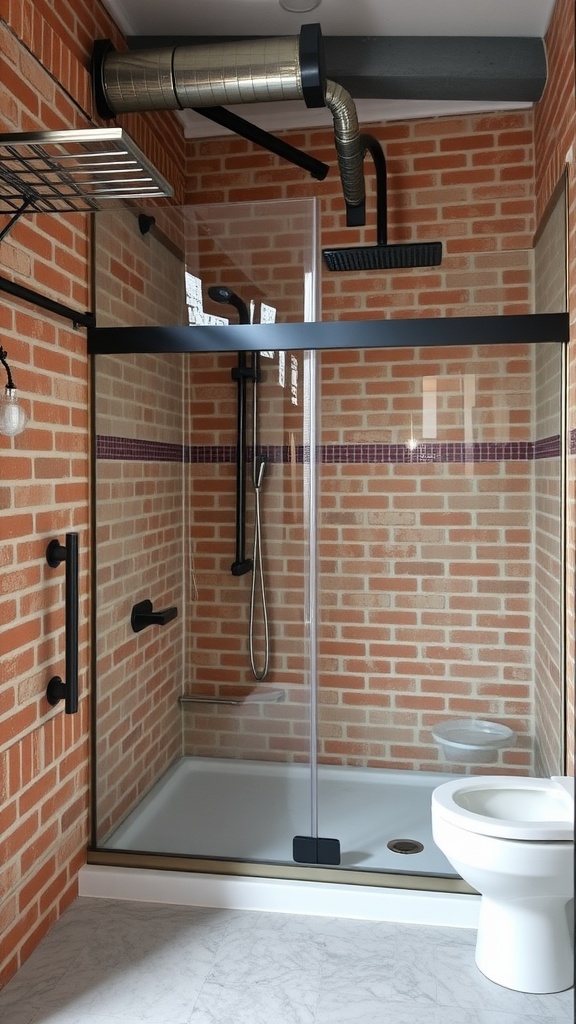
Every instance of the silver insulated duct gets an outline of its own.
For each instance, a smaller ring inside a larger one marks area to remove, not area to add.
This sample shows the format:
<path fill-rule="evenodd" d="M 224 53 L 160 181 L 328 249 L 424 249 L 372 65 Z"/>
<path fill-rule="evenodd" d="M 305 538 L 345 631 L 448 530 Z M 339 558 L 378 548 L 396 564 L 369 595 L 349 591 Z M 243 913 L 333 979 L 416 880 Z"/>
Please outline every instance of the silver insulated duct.
<path fill-rule="evenodd" d="M 298 37 L 261 38 L 220 43 L 116 52 L 109 41 L 96 42 L 92 64 L 93 89 L 97 113 L 106 120 L 123 113 L 223 106 L 300 99 L 309 107 L 329 106 L 333 117 L 341 181 L 348 212 L 354 210 L 352 223 L 364 223 L 364 201 L 363 154 L 354 102 L 345 89 L 325 79 L 320 25 L 304 25 Z"/>

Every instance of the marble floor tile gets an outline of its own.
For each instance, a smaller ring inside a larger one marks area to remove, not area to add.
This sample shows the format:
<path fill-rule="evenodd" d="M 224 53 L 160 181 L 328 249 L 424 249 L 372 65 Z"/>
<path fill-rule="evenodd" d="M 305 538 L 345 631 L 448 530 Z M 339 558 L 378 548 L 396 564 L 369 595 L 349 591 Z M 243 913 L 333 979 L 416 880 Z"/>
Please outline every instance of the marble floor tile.
<path fill-rule="evenodd" d="M 186 907 L 79 898 L 54 927 L 21 970 L 0 993 L 0 1024 L 463 1024 L 571 1024 L 574 1011 L 573 991 L 543 996 L 513 992 L 488 981 L 474 966 L 475 931 L 471 930 L 233 910 Z"/>
<path fill-rule="evenodd" d="M 527 1015 L 544 1016 L 548 1015 L 555 1024 L 574 1020 L 574 990 L 543 995 L 518 992 L 491 982 L 476 968 L 473 951 L 440 945 L 437 951 L 437 964 L 438 1002 L 440 1006 L 454 1006 L 462 1009 L 505 1011 L 513 1014 L 523 1012 Z"/>
<path fill-rule="evenodd" d="M 474 1010 L 466 1012 L 465 1020 L 467 1024 L 556 1024 L 554 1017 L 514 1012 L 501 1012 L 497 1010 Z M 452 1008 L 438 1007 L 432 1024 L 463 1024 L 464 1017 L 461 1008 Z"/>

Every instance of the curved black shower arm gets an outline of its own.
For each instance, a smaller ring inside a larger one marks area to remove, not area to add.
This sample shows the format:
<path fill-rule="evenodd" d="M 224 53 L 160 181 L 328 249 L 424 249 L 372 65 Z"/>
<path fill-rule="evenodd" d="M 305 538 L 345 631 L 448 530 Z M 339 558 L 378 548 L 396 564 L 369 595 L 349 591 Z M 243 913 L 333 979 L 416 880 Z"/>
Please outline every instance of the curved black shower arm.
<path fill-rule="evenodd" d="M 374 163 L 376 178 L 376 196 L 377 208 L 376 213 L 378 245 L 387 245 L 387 223 L 386 194 L 387 189 L 386 176 L 386 164 L 384 152 L 378 140 L 368 133 L 361 133 L 358 139 L 362 154 L 362 159 L 364 159 L 366 152 L 370 152 Z M 363 189 L 364 194 L 361 202 L 357 204 L 352 204 L 346 201 L 346 227 L 363 227 L 366 222 L 366 196 L 365 189 Z"/>
<path fill-rule="evenodd" d="M 381 146 L 377 139 L 366 132 L 359 137 L 364 153 L 369 152 L 374 163 L 376 179 L 376 211 L 377 245 L 387 245 L 387 172 L 385 155 Z"/>

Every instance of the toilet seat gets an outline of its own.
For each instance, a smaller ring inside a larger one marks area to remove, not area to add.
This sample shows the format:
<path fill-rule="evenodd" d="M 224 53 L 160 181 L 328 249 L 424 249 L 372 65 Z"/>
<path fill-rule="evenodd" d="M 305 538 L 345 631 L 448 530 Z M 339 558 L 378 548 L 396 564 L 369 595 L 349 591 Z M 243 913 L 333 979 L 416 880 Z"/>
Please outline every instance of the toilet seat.
<path fill-rule="evenodd" d="M 479 776 L 457 779 L 440 785 L 432 793 L 433 812 L 464 831 L 498 838 L 518 840 L 572 842 L 574 838 L 574 803 L 566 789 L 561 783 L 553 780 L 505 776 Z"/>

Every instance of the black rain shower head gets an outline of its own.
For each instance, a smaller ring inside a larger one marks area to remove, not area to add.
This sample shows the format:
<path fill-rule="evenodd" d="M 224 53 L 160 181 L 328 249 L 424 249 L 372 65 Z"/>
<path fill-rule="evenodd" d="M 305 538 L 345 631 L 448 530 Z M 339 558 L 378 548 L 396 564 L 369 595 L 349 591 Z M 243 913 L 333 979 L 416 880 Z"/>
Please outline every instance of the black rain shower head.
<path fill-rule="evenodd" d="M 423 242 L 388 245 L 387 240 L 387 209 L 386 164 L 384 154 L 379 142 L 370 135 L 365 134 L 360 137 L 365 151 L 370 151 L 376 170 L 377 232 L 377 244 L 373 246 L 357 246 L 323 250 L 323 257 L 329 271 L 359 271 L 390 270 L 421 267 L 440 266 L 442 258 L 442 244 L 438 242 Z"/>
<path fill-rule="evenodd" d="M 322 251 L 327 268 L 332 271 L 389 270 L 409 268 L 439 266 L 442 259 L 442 245 L 438 242 L 426 243 L 396 244 L 395 245 L 379 244 L 372 246 L 361 246 Z"/>

